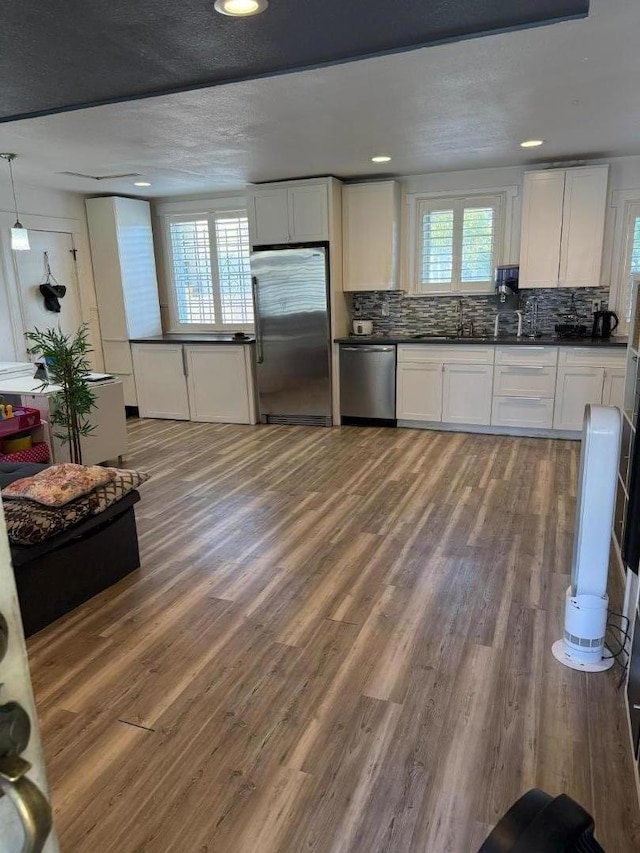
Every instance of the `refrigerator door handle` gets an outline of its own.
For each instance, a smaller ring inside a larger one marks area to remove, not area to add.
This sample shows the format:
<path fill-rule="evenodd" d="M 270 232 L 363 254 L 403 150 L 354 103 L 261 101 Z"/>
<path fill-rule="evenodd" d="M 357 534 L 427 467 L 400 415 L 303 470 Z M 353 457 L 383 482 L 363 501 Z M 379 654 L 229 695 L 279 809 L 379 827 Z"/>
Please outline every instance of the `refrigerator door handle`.
<path fill-rule="evenodd" d="M 264 363 L 264 359 L 262 341 L 262 336 L 260 322 L 260 317 L 258 303 L 258 278 L 254 275 L 252 278 L 252 291 L 254 307 L 254 319 L 256 342 L 256 350 L 257 362 L 260 364 Z"/>

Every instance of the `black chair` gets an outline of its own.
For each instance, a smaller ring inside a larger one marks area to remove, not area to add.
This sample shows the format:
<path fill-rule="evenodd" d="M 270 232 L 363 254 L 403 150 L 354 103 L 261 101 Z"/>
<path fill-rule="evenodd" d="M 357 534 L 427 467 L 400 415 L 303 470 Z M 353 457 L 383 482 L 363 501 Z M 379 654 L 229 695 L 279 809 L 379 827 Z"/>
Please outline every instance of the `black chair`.
<path fill-rule="evenodd" d="M 541 790 L 533 789 L 518 800 L 504 816 L 477 853 L 605 853 L 593 836 L 594 819 L 576 802 L 564 794 L 554 798 Z"/>

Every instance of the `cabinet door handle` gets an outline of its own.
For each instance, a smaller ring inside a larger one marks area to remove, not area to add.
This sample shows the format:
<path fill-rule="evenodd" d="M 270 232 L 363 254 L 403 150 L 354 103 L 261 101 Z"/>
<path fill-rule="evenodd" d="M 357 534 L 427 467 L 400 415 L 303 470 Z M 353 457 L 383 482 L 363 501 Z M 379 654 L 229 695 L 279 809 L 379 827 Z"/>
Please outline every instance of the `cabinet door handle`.
<path fill-rule="evenodd" d="M 183 373 L 186 378 L 189 374 L 188 363 L 188 358 L 184 346 L 181 351 L 182 355 L 183 369 Z"/>
<path fill-rule="evenodd" d="M 36 785 L 26 777 L 26 773 L 31 769 L 31 764 L 18 756 L 5 756 L 0 759 L 0 789 L 7 796 L 18 813 L 23 826 L 24 840 L 21 853 L 38 853 L 42 850 L 52 828 L 52 813 L 50 804 L 44 795 Z"/>
<path fill-rule="evenodd" d="M 258 300 L 258 280 L 257 276 L 252 276 L 252 286 L 254 309 L 254 323 L 256 339 L 256 350 L 257 362 L 261 365 L 264 361 L 262 338 Z"/>

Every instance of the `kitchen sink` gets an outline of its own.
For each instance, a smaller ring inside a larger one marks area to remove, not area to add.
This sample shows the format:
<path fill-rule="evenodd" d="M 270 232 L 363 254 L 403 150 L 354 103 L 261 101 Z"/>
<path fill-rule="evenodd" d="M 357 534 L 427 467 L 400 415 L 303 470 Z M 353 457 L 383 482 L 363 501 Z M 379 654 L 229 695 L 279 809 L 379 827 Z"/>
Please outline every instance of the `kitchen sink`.
<path fill-rule="evenodd" d="M 415 334 L 410 336 L 412 339 L 419 340 L 432 340 L 436 341 L 453 340 L 457 340 L 457 335 L 447 335 L 425 334 Z"/>
<path fill-rule="evenodd" d="M 413 340 L 452 341 L 468 341 L 472 342 L 477 341 L 486 341 L 490 339 L 489 336 L 482 336 L 478 335 L 468 336 L 460 336 L 455 334 L 447 335 L 425 334 L 415 334 L 410 336 Z"/>

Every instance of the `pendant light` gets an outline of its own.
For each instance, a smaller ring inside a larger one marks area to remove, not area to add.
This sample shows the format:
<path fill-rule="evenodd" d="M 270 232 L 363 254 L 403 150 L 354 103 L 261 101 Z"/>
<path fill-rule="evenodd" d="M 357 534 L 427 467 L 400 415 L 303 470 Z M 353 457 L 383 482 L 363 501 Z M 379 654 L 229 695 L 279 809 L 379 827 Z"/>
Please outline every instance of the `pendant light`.
<path fill-rule="evenodd" d="M 0 157 L 8 162 L 12 192 L 16 217 L 16 221 L 14 225 L 11 229 L 11 248 L 15 251 L 26 251 L 30 250 L 29 238 L 27 229 L 23 227 L 19 220 L 18 208 L 17 203 L 12 168 L 12 161 L 15 159 L 16 155 L 12 153 L 0 153 Z"/>

